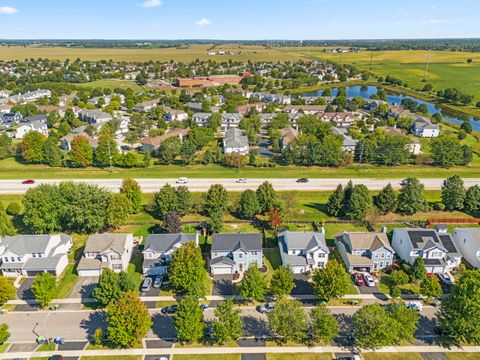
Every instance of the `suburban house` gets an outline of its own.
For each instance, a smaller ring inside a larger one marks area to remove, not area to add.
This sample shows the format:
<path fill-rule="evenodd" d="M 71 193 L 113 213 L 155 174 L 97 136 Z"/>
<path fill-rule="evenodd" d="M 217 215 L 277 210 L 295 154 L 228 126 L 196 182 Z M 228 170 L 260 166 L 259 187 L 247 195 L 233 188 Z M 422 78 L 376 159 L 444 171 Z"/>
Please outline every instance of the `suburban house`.
<path fill-rule="evenodd" d="M 319 113 L 323 113 L 325 110 L 327 106 L 325 105 L 287 105 L 283 110 L 283 112 L 291 113 L 295 113 L 302 112 L 306 115 L 313 115 Z"/>
<path fill-rule="evenodd" d="M 290 267 L 294 274 L 299 274 L 308 272 L 320 268 L 324 268 L 328 262 L 329 250 L 326 244 L 324 232 L 298 232 L 284 231 L 278 235 L 278 240 L 282 262 L 283 265 Z"/>
<path fill-rule="evenodd" d="M 472 267 L 476 268 L 480 268 L 480 228 L 455 228 L 453 235 L 454 243 L 459 251 L 460 251 L 463 257 Z"/>
<path fill-rule="evenodd" d="M 154 108 L 158 105 L 159 99 L 152 99 L 154 100 L 145 101 L 141 103 L 139 103 L 135 106 L 135 110 L 141 112 L 145 112 L 149 111 Z"/>
<path fill-rule="evenodd" d="M 213 234 L 213 238 L 212 242 L 210 267 L 212 275 L 231 274 L 247 270 L 250 265 L 255 263 L 259 268 L 263 267 L 262 235 L 259 233 L 233 233 L 229 234 Z"/>
<path fill-rule="evenodd" d="M 146 239 L 143 252 L 142 253 L 144 258 L 142 267 L 144 275 L 150 275 L 152 276 L 167 273 L 171 261 L 171 257 L 174 251 L 188 242 L 193 241 L 198 245 L 199 236 L 198 233 L 176 233 L 174 234 L 149 234 Z"/>
<path fill-rule="evenodd" d="M 222 113 L 221 125 L 222 131 L 225 131 L 231 128 L 237 128 L 243 118 L 243 115 L 238 113 Z"/>
<path fill-rule="evenodd" d="M 333 131 L 334 135 L 340 136 L 342 139 L 342 150 L 345 152 L 354 153 L 357 145 L 358 144 L 358 140 L 353 139 L 348 133 L 347 129 L 343 128 L 333 127 Z"/>
<path fill-rule="evenodd" d="M 412 117 L 413 115 L 409 110 L 404 108 L 400 106 L 391 106 L 389 111 L 389 115 L 395 118 L 395 119 L 399 119 L 401 117 Z"/>
<path fill-rule="evenodd" d="M 244 115 L 248 114 L 249 113 L 254 110 L 258 112 L 261 112 L 265 110 L 266 108 L 266 104 L 262 102 L 257 102 L 259 103 L 246 104 L 237 106 L 236 111 L 241 114 Z"/>
<path fill-rule="evenodd" d="M 280 145 L 282 150 L 283 150 L 291 144 L 299 135 L 299 131 L 291 127 L 287 127 L 287 128 L 280 129 L 281 136 L 280 141 Z"/>
<path fill-rule="evenodd" d="M 249 144 L 247 136 L 243 135 L 243 131 L 237 128 L 231 128 L 226 131 L 225 136 L 223 140 L 223 148 L 225 154 L 238 153 L 242 155 L 247 155 L 249 152 Z"/>
<path fill-rule="evenodd" d="M 392 264 L 395 252 L 388 240 L 386 233 L 380 232 L 346 232 L 336 237 L 335 244 L 349 272 L 362 271 L 372 272 L 376 270 L 382 270 L 391 266 Z"/>
<path fill-rule="evenodd" d="M 170 109 L 165 109 L 165 119 L 167 122 L 176 121 L 184 121 L 188 119 L 188 113 L 182 110 Z"/>
<path fill-rule="evenodd" d="M 22 116 L 20 112 L 5 112 L 7 113 L 3 113 L 0 117 L 2 124 L 16 125 L 17 124 L 22 120 Z"/>
<path fill-rule="evenodd" d="M 432 138 L 440 136 L 440 128 L 438 124 L 431 123 L 429 119 L 421 116 L 415 116 L 414 119 L 415 120 L 411 128 L 411 132 L 416 136 L 426 138 Z"/>
<path fill-rule="evenodd" d="M 78 115 L 79 119 L 90 124 L 103 124 L 113 119 L 113 117 L 109 114 L 105 112 L 103 112 L 99 110 L 83 110 L 78 113 Z"/>
<path fill-rule="evenodd" d="M 422 257 L 425 262 L 425 269 L 427 273 L 445 273 L 459 266 L 462 258 L 460 253 L 457 249 L 450 234 L 448 234 L 445 228 L 441 229 L 437 227 L 437 229 L 407 228 L 395 228 L 393 232 L 392 245 L 399 257 L 408 263 L 412 265 L 417 257 Z"/>
<path fill-rule="evenodd" d="M 192 115 L 192 120 L 198 125 L 204 127 L 209 125 L 211 120 L 211 113 L 210 113 L 199 112 Z"/>
<path fill-rule="evenodd" d="M 38 89 L 38 90 L 27 92 L 22 95 L 21 96 L 24 102 L 32 102 L 44 97 L 50 98 L 51 96 L 51 91 L 47 89 Z"/>
<path fill-rule="evenodd" d="M 408 147 L 409 152 L 414 155 L 419 155 L 421 152 L 421 144 L 419 140 L 415 138 L 408 138 L 409 142 Z M 394 136 L 401 136 L 406 137 L 406 136 L 402 131 L 397 128 L 387 126 L 383 126 L 378 128 L 382 130 L 388 134 Z"/>
<path fill-rule="evenodd" d="M 82 277 L 89 276 L 100 276 L 103 269 L 108 268 L 115 272 L 126 271 L 132 255 L 133 243 L 133 235 L 129 233 L 105 233 L 101 234 L 94 234 L 89 236 L 81 259 L 78 265 L 77 270 L 78 275 Z"/>
<path fill-rule="evenodd" d="M 276 116 L 276 114 L 274 113 L 261 113 L 259 115 L 262 121 L 262 124 L 267 124 L 271 122 Z"/>
<path fill-rule="evenodd" d="M 95 149 L 98 147 L 98 143 L 97 139 L 94 138 L 85 133 L 76 134 L 72 133 L 60 138 L 60 148 L 66 151 L 71 151 L 72 149 L 71 145 L 73 140 L 77 136 L 82 136 L 86 138 L 93 149 Z"/>
<path fill-rule="evenodd" d="M 19 139 L 23 139 L 24 136 L 31 131 L 36 131 L 41 133 L 46 136 L 48 136 L 47 115 L 33 115 L 22 119 L 19 126 L 16 130 L 15 138 Z"/>
<path fill-rule="evenodd" d="M 348 127 L 352 125 L 357 121 L 352 113 L 344 112 L 334 112 L 332 113 L 323 113 L 318 115 L 321 120 L 325 122 L 331 122 L 333 123 L 335 127 Z"/>
<path fill-rule="evenodd" d="M 69 235 L 63 234 L 58 234 L 54 235 L 24 235 L 0 237 L 0 255 L 2 262 L 1 268 L 4 276 L 9 277 L 15 277 L 20 275 L 30 277 L 47 272 L 57 276 L 61 274 L 68 264 L 68 255 L 73 244 L 72 239 Z"/>
<path fill-rule="evenodd" d="M 185 129 L 179 128 L 174 128 L 176 129 L 169 130 L 164 134 L 160 136 L 154 137 L 143 137 L 140 141 L 142 147 L 142 151 L 147 151 L 151 152 L 157 150 L 163 142 L 169 138 L 178 137 L 182 141 L 190 130 L 189 128 Z"/>

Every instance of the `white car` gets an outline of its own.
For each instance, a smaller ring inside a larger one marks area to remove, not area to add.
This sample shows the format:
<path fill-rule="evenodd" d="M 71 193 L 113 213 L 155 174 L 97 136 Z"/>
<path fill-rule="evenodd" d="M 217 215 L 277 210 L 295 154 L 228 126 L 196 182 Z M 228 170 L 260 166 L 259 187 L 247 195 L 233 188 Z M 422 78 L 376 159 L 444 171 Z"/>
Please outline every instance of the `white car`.
<path fill-rule="evenodd" d="M 238 179 L 236 182 L 239 183 L 247 183 L 247 179 L 243 178 Z"/>
<path fill-rule="evenodd" d="M 438 276 L 441 282 L 447 285 L 452 285 L 453 282 L 451 277 L 447 274 L 442 274 L 444 273 L 438 275 Z"/>
<path fill-rule="evenodd" d="M 423 304 L 419 301 L 407 301 L 403 303 L 409 308 L 412 308 L 418 310 L 420 313 L 423 309 Z"/>
<path fill-rule="evenodd" d="M 372 276 L 368 273 L 364 273 L 363 275 L 365 282 L 365 284 L 369 287 L 375 287 L 375 282 Z"/>
<path fill-rule="evenodd" d="M 180 178 L 175 182 L 178 184 L 186 184 L 188 183 L 188 179 L 186 177 L 182 177 Z"/>

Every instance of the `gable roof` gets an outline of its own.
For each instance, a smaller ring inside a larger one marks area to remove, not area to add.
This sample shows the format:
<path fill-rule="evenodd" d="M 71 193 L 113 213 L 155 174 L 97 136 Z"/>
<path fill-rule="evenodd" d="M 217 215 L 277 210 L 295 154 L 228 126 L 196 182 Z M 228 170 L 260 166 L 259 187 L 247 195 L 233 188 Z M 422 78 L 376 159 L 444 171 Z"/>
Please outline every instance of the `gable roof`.
<path fill-rule="evenodd" d="M 67 243 L 72 241 L 71 236 L 64 234 L 60 234 L 58 235 L 26 235 L 10 236 L 0 237 L 0 244 L 5 246 L 6 250 L 16 254 L 22 256 L 26 254 L 37 253 L 45 253 L 46 250 L 53 236 L 60 236 L 61 243 L 58 245 Z"/>
<path fill-rule="evenodd" d="M 248 140 L 247 136 L 243 135 L 243 131 L 237 128 L 229 128 L 226 132 L 223 140 L 224 146 L 224 148 L 240 148 L 247 147 L 248 145 Z"/>
<path fill-rule="evenodd" d="M 246 251 L 262 251 L 262 235 L 259 233 L 232 233 L 230 234 L 213 234 L 213 239 L 211 249 L 211 251 L 223 251 L 232 252 L 237 250 L 242 249 Z"/>
<path fill-rule="evenodd" d="M 346 235 L 349 239 L 353 249 L 368 249 L 371 251 L 375 251 L 383 247 L 384 247 L 393 252 L 394 251 L 389 242 L 388 238 L 386 234 L 381 232 L 345 232 Z"/>
<path fill-rule="evenodd" d="M 105 233 L 101 234 L 94 234 L 89 236 L 85 247 L 84 252 L 97 252 L 102 253 L 110 249 L 115 252 L 119 254 L 123 254 L 126 248 L 126 244 L 127 238 L 132 235 L 128 233 Z"/>
<path fill-rule="evenodd" d="M 426 250 L 436 247 L 444 250 L 450 254 L 458 254 L 459 252 L 454 244 L 450 234 L 446 234 L 440 233 L 434 230 L 428 229 L 416 228 L 412 229 L 408 228 L 404 228 L 402 229 L 396 229 L 393 231 L 403 232 L 405 233 L 415 249 Z"/>
<path fill-rule="evenodd" d="M 284 252 L 288 254 L 288 249 L 302 249 L 308 251 L 316 247 L 319 247 L 328 253 L 329 250 L 326 244 L 325 238 L 325 234 L 318 232 L 291 232 L 287 230 L 279 234 L 279 238 L 283 239 L 282 243 L 283 243 L 285 247 Z"/>
<path fill-rule="evenodd" d="M 177 233 L 172 234 L 150 234 L 148 235 L 145 243 L 144 250 L 145 251 L 151 250 L 157 252 L 167 252 L 171 250 L 176 244 L 184 244 L 190 241 L 195 241 L 197 237 L 197 234 Z"/>

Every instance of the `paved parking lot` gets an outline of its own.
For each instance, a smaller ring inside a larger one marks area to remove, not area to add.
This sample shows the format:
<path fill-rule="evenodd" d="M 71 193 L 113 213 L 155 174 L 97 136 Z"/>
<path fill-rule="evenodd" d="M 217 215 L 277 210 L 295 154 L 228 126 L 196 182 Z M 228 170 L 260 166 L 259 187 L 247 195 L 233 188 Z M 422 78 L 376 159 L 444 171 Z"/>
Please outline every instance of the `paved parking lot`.
<path fill-rule="evenodd" d="M 58 347 L 59 352 L 60 351 L 69 351 L 82 350 L 86 347 L 87 343 L 86 341 L 68 341 L 61 344 Z"/>
<path fill-rule="evenodd" d="M 232 275 L 214 275 L 213 278 L 213 287 L 212 291 L 213 295 L 232 295 L 234 294 L 234 290 L 233 279 Z"/>
<path fill-rule="evenodd" d="M 161 340 L 146 340 L 145 343 L 147 349 L 162 348 L 169 348 L 173 347 L 173 343 L 168 341 L 166 341 L 159 339 Z"/>
<path fill-rule="evenodd" d="M 35 350 L 39 345 L 36 343 L 15 343 L 11 345 L 7 352 L 30 352 Z"/>

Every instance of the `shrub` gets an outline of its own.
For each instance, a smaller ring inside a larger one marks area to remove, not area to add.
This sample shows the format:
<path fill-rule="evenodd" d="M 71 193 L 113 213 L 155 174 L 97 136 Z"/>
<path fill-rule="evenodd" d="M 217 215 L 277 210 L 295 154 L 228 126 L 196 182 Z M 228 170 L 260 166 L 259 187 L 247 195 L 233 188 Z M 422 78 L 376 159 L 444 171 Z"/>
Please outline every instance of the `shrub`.
<path fill-rule="evenodd" d="M 19 214 L 21 210 L 20 204 L 16 202 L 13 202 L 9 204 L 6 209 L 7 214 L 14 216 Z"/>
<path fill-rule="evenodd" d="M 445 205 L 442 203 L 436 203 L 433 205 L 433 209 L 436 210 L 441 211 L 445 210 Z"/>

